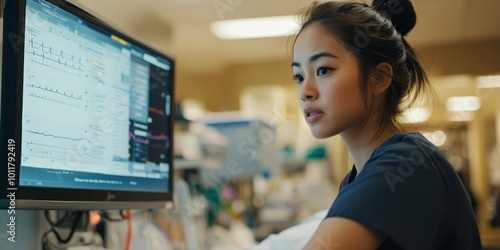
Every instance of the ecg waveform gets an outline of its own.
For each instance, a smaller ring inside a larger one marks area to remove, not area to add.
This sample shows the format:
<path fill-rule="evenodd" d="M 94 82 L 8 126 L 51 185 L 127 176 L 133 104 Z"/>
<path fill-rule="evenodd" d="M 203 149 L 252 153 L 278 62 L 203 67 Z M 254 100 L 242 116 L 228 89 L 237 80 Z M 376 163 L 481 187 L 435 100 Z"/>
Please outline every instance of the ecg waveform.
<path fill-rule="evenodd" d="M 69 150 L 72 148 L 59 146 L 45 144 L 33 142 L 34 141 L 26 141 L 27 147 L 29 149 L 30 149 L 33 147 L 30 145 L 39 146 L 54 148 L 65 150 Z"/>
<path fill-rule="evenodd" d="M 139 138 L 134 135 L 132 131 L 130 131 L 129 134 L 130 140 L 131 138 L 134 142 L 142 144 L 147 145 L 150 143 L 149 139 L 145 139 Z"/>
<path fill-rule="evenodd" d="M 64 136 L 60 136 L 48 133 L 34 131 L 30 130 L 26 130 L 26 132 L 34 134 L 43 136 L 50 137 L 58 139 L 61 139 L 73 141 L 80 141 L 84 139 L 85 138 L 73 138 Z"/>
<path fill-rule="evenodd" d="M 77 57 L 71 54 L 67 53 L 62 50 L 51 47 L 53 46 L 48 46 L 43 43 L 36 42 L 32 39 L 30 39 L 29 42 L 31 50 L 28 53 L 34 57 L 38 57 L 42 59 L 42 62 L 48 61 L 57 65 L 72 69 L 78 71 L 83 71 L 82 66 L 82 57 Z M 45 66 L 52 67 L 49 65 L 47 65 L 40 62 L 36 62 L 42 64 Z M 51 67 L 58 70 L 60 70 L 59 68 Z"/>
<path fill-rule="evenodd" d="M 164 114 L 166 113 L 162 110 L 152 107 L 150 107 L 149 110 L 151 112 L 156 113 L 162 116 L 166 115 Z"/>
<path fill-rule="evenodd" d="M 29 94 L 30 96 L 41 99 L 52 102 L 69 106 L 77 108 L 81 108 L 81 106 L 70 103 L 65 102 L 55 99 L 50 98 L 43 96 L 35 94 Z"/>
<path fill-rule="evenodd" d="M 64 97 L 73 99 L 78 101 L 82 101 L 83 100 L 81 95 L 77 96 L 72 93 L 66 93 L 65 91 L 61 92 L 58 89 L 54 89 L 51 87 L 44 86 L 32 84 L 27 84 L 26 86 L 38 89 L 56 94 Z"/>
<path fill-rule="evenodd" d="M 69 155 L 76 155 L 80 156 L 83 154 L 80 152 L 75 152 L 74 148 L 57 145 L 53 145 L 31 141 L 26 141 L 26 150 L 24 154 L 23 161 L 25 164 L 31 161 L 32 157 L 37 158 L 46 158 L 52 161 L 55 160 L 60 160 L 65 161 Z"/>
<path fill-rule="evenodd" d="M 167 148 L 169 145 L 169 137 L 163 134 L 157 135 L 153 135 L 150 131 L 148 134 L 147 138 L 139 138 L 131 131 L 129 134 L 130 139 L 137 143 L 143 144 L 145 145 L 149 145 L 153 142 L 158 141 L 165 141 L 165 144 L 161 146 Z"/>

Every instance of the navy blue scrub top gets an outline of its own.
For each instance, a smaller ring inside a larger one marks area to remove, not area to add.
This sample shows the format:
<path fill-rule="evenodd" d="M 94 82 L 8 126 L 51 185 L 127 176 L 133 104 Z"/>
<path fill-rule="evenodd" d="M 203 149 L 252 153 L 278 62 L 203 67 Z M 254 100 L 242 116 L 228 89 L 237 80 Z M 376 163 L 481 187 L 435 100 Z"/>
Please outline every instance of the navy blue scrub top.
<path fill-rule="evenodd" d="M 378 249 L 384 250 L 391 249 L 426 250 L 438 249 L 471 250 L 482 249 L 475 217 L 468 195 L 456 172 L 442 153 L 435 146 L 419 133 L 397 133 L 385 141 L 381 146 L 376 149 L 359 174 L 354 167 L 342 181 L 339 192 L 326 217 L 341 217 L 353 220 L 384 234 L 388 237 Z"/>

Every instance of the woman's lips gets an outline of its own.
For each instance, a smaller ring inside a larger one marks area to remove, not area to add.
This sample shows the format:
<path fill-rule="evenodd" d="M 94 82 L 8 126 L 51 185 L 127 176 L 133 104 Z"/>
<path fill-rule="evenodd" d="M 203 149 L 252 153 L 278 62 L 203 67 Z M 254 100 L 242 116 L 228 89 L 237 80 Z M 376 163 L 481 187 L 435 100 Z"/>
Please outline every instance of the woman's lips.
<path fill-rule="evenodd" d="M 318 120 L 322 117 L 324 113 L 320 110 L 315 108 L 309 107 L 304 110 L 304 112 L 306 117 L 306 121 L 309 123 L 312 123 Z"/>

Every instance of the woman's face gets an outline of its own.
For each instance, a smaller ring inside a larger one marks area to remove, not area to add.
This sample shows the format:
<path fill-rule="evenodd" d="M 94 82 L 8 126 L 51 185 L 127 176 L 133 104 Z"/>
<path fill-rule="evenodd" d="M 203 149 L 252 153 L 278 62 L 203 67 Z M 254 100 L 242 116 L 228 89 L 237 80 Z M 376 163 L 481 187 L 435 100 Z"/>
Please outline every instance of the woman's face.
<path fill-rule="evenodd" d="M 360 75 L 357 61 L 354 55 L 348 51 L 333 37 L 316 24 L 312 24 L 303 30 L 297 38 L 294 47 L 294 59 L 292 64 L 294 76 L 298 83 L 298 95 L 301 108 L 306 121 L 314 137 L 321 139 L 339 134 L 347 130 L 360 128 L 365 121 L 364 114 L 365 106 L 360 93 Z"/>

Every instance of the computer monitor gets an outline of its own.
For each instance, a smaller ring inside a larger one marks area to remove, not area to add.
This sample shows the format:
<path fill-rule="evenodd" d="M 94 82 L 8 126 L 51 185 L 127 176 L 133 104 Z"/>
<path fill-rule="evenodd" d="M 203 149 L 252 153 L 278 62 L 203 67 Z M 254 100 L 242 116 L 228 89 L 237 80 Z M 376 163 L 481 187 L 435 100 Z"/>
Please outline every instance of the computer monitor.
<path fill-rule="evenodd" d="M 174 116 L 174 59 L 121 32 L 113 26 L 78 6 L 64 0 L 7 0 L 4 11 L 2 84 L 0 125 L 0 208 L 31 209 L 115 209 L 164 207 L 172 198 L 173 150 L 172 140 Z"/>

